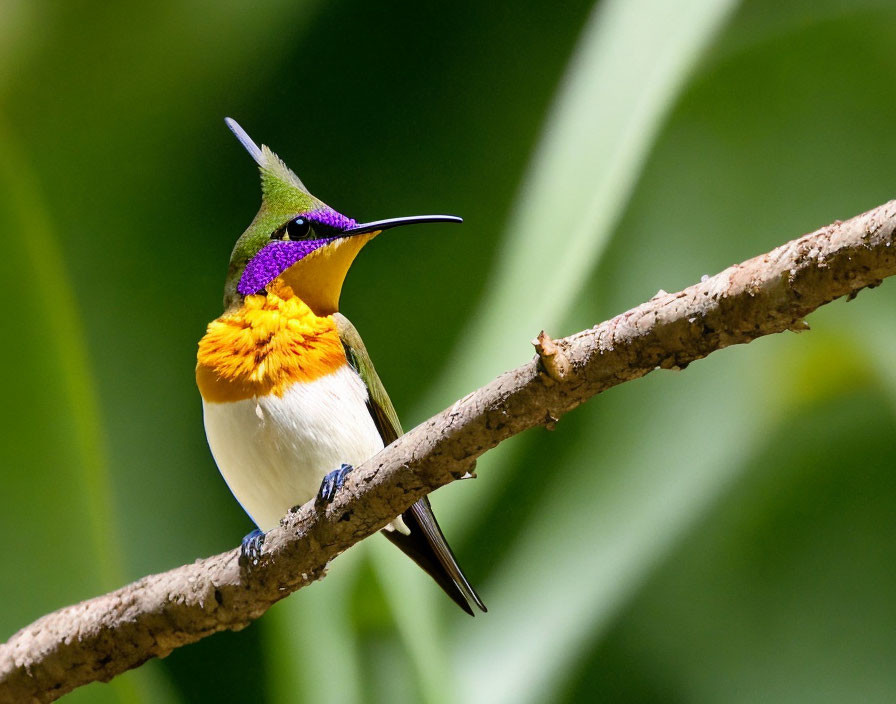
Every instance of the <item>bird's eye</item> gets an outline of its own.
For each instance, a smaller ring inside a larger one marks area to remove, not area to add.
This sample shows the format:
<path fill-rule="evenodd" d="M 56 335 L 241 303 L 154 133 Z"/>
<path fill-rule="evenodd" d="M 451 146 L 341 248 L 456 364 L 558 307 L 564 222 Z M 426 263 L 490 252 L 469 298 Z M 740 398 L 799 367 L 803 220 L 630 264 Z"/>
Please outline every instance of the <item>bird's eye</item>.
<path fill-rule="evenodd" d="M 293 241 L 307 239 L 308 236 L 311 230 L 311 224 L 309 220 L 303 217 L 298 217 L 285 225 L 285 233 L 288 239 Z"/>

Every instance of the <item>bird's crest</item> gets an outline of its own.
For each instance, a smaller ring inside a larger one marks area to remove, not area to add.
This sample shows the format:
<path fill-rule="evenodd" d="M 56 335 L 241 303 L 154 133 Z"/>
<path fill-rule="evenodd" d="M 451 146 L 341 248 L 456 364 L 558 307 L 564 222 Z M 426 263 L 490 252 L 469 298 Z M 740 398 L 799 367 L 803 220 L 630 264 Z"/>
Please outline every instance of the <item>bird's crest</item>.
<path fill-rule="evenodd" d="M 313 200 L 308 190 L 301 180 L 270 148 L 263 144 L 259 147 L 238 123 L 228 116 L 225 120 L 227 125 L 259 167 L 261 173 L 262 191 L 264 200 L 276 202 L 283 200 L 296 201 L 296 190 Z"/>

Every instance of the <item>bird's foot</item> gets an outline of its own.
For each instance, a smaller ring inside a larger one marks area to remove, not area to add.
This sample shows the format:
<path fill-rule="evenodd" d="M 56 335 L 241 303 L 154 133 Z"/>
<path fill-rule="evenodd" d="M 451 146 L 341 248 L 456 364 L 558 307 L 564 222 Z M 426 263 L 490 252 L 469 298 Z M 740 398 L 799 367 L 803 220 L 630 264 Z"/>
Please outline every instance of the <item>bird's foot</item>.
<path fill-rule="evenodd" d="M 317 502 L 330 503 L 335 497 L 337 491 L 341 489 L 348 474 L 352 471 L 353 467 L 348 464 L 342 464 L 339 468 L 328 473 L 323 479 L 317 495 Z"/>
<path fill-rule="evenodd" d="M 252 567 L 259 563 L 262 553 L 265 537 L 265 533 L 258 529 L 254 529 L 242 539 L 240 551 L 240 563 Z"/>

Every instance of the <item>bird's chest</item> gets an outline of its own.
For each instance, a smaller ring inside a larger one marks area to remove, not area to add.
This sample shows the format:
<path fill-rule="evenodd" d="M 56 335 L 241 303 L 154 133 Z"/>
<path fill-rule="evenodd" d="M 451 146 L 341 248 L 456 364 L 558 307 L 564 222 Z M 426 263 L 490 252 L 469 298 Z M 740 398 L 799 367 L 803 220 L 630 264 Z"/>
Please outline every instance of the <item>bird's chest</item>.
<path fill-rule="evenodd" d="M 206 435 L 217 465 L 238 501 L 263 531 L 273 527 L 289 508 L 312 499 L 326 473 L 345 463 L 358 465 L 384 447 L 367 407 L 368 392 L 360 376 L 349 366 L 332 316 L 316 316 L 301 300 L 271 293 L 246 297 L 244 305 L 211 323 L 198 348 L 197 381 L 203 400 Z"/>
<path fill-rule="evenodd" d="M 263 531 L 273 527 L 289 508 L 306 502 L 314 496 L 324 475 L 344 463 L 357 466 L 383 448 L 383 443 L 366 406 L 367 390 L 357 373 L 347 363 L 337 371 L 309 382 L 296 382 L 278 396 L 273 394 L 226 403 L 204 402 L 205 427 L 210 447 L 220 470 L 235 496 Z"/>

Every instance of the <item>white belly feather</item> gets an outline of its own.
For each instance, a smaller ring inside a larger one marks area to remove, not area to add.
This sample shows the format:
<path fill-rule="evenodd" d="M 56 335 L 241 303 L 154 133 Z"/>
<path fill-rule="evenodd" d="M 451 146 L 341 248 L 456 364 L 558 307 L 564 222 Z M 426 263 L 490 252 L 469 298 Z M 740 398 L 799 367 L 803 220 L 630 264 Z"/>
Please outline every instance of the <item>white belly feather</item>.
<path fill-rule="evenodd" d="M 346 364 L 335 372 L 306 383 L 295 383 L 280 397 L 273 395 L 227 403 L 203 402 L 205 428 L 211 450 L 220 471 L 235 497 L 262 531 L 273 528 L 291 507 L 305 503 L 315 495 L 324 476 L 344 463 L 357 466 L 383 448 L 383 442 L 366 406 L 367 390 L 357 373 Z"/>

